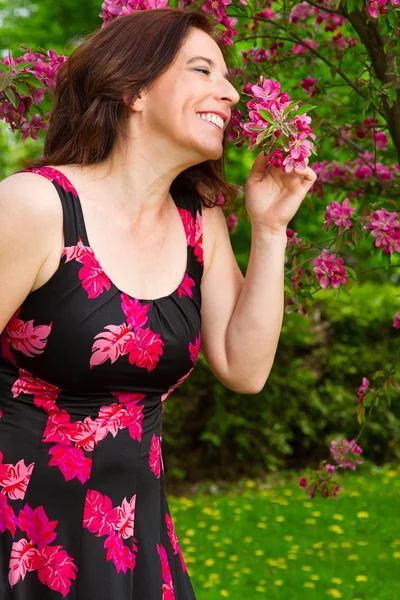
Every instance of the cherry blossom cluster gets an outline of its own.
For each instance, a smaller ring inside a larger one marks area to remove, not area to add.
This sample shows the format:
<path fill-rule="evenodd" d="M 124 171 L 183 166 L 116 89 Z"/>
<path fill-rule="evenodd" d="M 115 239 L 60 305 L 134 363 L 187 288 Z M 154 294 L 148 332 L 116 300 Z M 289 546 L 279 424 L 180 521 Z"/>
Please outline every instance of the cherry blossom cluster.
<path fill-rule="evenodd" d="M 54 50 L 50 50 L 46 53 L 32 52 L 27 47 L 27 53 L 15 59 L 10 54 L 0 61 L 0 68 L 3 72 L 0 76 L 3 80 L 3 91 L 0 91 L 0 119 L 4 119 L 12 131 L 20 130 L 23 134 L 20 141 L 25 141 L 29 135 L 34 140 L 38 139 L 37 131 L 49 129 L 47 121 L 51 113 L 46 114 L 44 118 L 38 113 L 29 118 L 31 104 L 38 105 L 43 101 L 46 91 L 53 94 L 59 69 L 68 58 L 64 56 L 59 56 Z"/>
<path fill-rule="evenodd" d="M 322 496 L 326 498 L 331 497 L 337 498 L 337 493 L 343 489 L 342 486 L 337 485 L 330 477 L 336 472 L 335 466 L 331 465 L 325 461 L 323 461 L 323 466 L 319 468 L 315 474 L 310 477 L 309 483 L 305 477 L 301 477 L 298 484 L 306 491 L 309 499 L 314 498 L 318 490 Z"/>
<path fill-rule="evenodd" d="M 391 212 L 383 208 L 372 212 L 367 218 L 368 222 L 364 227 L 364 229 L 371 230 L 371 235 L 376 238 L 373 246 L 376 248 L 381 248 L 387 254 L 393 254 L 393 252 L 400 252 L 400 230 L 399 213 L 393 211 Z"/>
<path fill-rule="evenodd" d="M 369 380 L 365 377 L 364 376 L 362 380 L 362 384 L 359 388 L 357 393 L 359 400 L 359 404 L 361 404 L 364 400 L 366 393 L 368 390 L 370 384 Z"/>
<path fill-rule="evenodd" d="M 344 260 L 341 258 L 336 258 L 336 254 L 330 254 L 325 248 L 321 253 L 320 257 L 314 258 L 314 271 L 320 284 L 323 289 L 328 289 L 330 283 L 334 289 L 339 288 L 341 284 L 345 284 L 347 280 L 346 277 L 346 267 L 344 267 Z"/>
<path fill-rule="evenodd" d="M 358 456 L 362 453 L 362 449 L 356 444 L 355 440 L 349 441 L 344 439 L 342 440 L 333 441 L 331 445 L 331 452 L 340 467 L 345 468 L 349 467 L 354 471 L 356 467 L 356 463 L 360 464 L 364 461 Z"/>
<path fill-rule="evenodd" d="M 116 18 L 128 14 L 141 10 L 164 8 L 168 8 L 169 5 L 168 0 L 104 0 L 101 8 L 101 12 L 99 16 L 103 19 L 103 27 Z"/>
<path fill-rule="evenodd" d="M 367 7 L 369 14 L 372 18 L 378 18 L 378 14 L 383 14 L 388 13 L 387 6 L 396 7 L 400 6 L 400 0 L 369 0 Z M 398 30 L 397 34 L 400 35 L 400 30 Z"/>
<path fill-rule="evenodd" d="M 341 204 L 336 201 L 332 201 L 326 208 L 324 225 L 323 225 L 322 229 L 327 229 L 333 225 L 337 227 L 341 226 L 345 228 L 351 227 L 351 213 L 357 209 L 349 206 L 349 200 L 347 197 Z"/>
<path fill-rule="evenodd" d="M 249 138 L 249 151 L 255 146 L 262 146 L 269 158 L 269 162 L 287 172 L 291 172 L 294 168 L 305 169 L 306 165 L 305 159 L 314 151 L 314 145 L 308 138 L 316 139 L 310 128 L 311 118 L 305 114 L 296 102 L 291 100 L 287 93 L 281 91 L 281 84 L 277 81 L 265 79 L 262 75 L 257 85 L 249 83 L 244 86 L 244 92 L 252 98 L 247 103 L 249 122 L 240 123 L 243 139 Z M 293 110 L 295 115 L 289 116 Z"/>

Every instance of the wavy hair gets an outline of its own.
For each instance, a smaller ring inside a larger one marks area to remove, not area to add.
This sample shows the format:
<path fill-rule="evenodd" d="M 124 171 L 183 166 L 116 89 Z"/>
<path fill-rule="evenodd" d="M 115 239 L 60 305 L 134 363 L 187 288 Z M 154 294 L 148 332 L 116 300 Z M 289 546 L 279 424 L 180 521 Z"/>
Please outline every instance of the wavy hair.
<path fill-rule="evenodd" d="M 43 154 L 40 158 L 25 160 L 25 168 L 38 167 L 49 165 L 77 164 L 88 165 L 101 162 L 107 157 L 114 145 L 118 132 L 122 133 L 121 122 L 129 116 L 129 105 L 141 91 L 150 87 L 171 65 L 192 28 L 197 28 L 207 33 L 218 44 L 229 70 L 234 55 L 222 44 L 218 34 L 204 13 L 168 8 L 137 11 L 117 18 L 85 37 L 83 42 L 75 48 L 66 62 L 61 65 L 57 78 L 49 124 L 45 139 Z M 171 193 L 176 194 L 194 193 L 204 206 L 213 207 L 218 203 L 218 195 L 221 191 L 227 206 L 237 198 L 238 187 L 225 181 L 225 156 L 230 127 L 230 123 L 223 135 L 223 153 L 220 159 L 207 161 L 190 167 L 177 176 L 171 186 Z"/>

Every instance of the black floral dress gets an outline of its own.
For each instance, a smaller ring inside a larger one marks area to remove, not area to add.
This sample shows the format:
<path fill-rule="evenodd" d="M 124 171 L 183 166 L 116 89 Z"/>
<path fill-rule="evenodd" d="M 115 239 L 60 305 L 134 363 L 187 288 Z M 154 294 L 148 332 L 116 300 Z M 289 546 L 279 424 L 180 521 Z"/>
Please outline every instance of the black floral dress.
<path fill-rule="evenodd" d="M 1 333 L 0 372 L 0 600 L 163 600 L 194 600 L 195 595 L 174 528 L 166 496 L 162 455 L 162 414 L 167 397 L 192 371 L 200 348 L 201 302 L 200 284 L 203 271 L 202 218 L 200 201 L 192 197 L 173 197 L 187 236 L 187 268 L 179 287 L 172 294 L 153 300 L 135 299 L 118 289 L 103 270 L 89 244 L 78 194 L 64 174 L 50 167 L 27 169 L 52 181 L 63 204 L 65 246 L 56 272 L 46 284 L 28 295 Z"/>

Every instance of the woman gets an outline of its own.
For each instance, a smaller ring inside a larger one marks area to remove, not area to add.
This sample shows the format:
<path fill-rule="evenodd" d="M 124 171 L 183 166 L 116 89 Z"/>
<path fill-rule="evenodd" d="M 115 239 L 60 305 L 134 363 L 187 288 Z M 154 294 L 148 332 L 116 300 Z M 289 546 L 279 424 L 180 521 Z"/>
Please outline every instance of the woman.
<path fill-rule="evenodd" d="M 116 19 L 77 48 L 59 74 L 51 120 L 42 158 L 0 183 L 0 327 L 1 334 L 0 386 L 0 600 L 69 598 L 75 600 L 188 600 L 196 598 L 174 529 L 165 493 L 161 447 L 163 404 L 171 392 L 192 372 L 200 346 L 210 367 L 219 380 L 234 391 L 255 394 L 264 386 L 273 362 L 283 315 L 283 268 L 287 225 L 316 176 L 309 168 L 298 175 L 279 175 L 277 168 L 265 176 L 266 161 L 262 153 L 257 157 L 246 184 L 246 206 L 252 222 L 252 249 L 245 280 L 234 258 L 222 209 L 215 200 L 219 191 L 231 199 L 236 189 L 223 180 L 223 158 L 231 109 L 240 97 L 229 80 L 222 46 L 205 15 L 169 9 L 142 11 Z"/>

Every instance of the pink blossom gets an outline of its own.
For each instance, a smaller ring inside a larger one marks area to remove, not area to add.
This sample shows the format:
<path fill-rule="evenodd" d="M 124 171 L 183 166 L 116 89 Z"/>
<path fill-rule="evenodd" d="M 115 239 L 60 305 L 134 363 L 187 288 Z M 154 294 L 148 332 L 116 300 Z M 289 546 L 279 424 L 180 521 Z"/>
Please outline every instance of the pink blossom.
<path fill-rule="evenodd" d="M 340 204 L 339 202 L 333 201 L 326 207 L 325 218 L 324 224 L 322 229 L 327 229 L 331 225 L 346 227 L 346 228 L 351 226 L 351 220 L 350 222 L 351 214 L 357 209 L 349 207 L 349 199 L 347 198 Z"/>
<path fill-rule="evenodd" d="M 393 327 L 399 329 L 400 329 L 400 312 L 399 312 L 395 315 L 394 320 Z"/>
<path fill-rule="evenodd" d="M 308 78 L 303 78 L 301 81 L 301 86 L 304 92 L 308 93 L 310 97 L 314 96 L 316 94 L 317 88 L 317 82 L 315 78 L 311 77 L 306 77 Z"/>
<path fill-rule="evenodd" d="M 238 218 L 235 214 L 231 212 L 228 216 L 227 219 L 227 225 L 229 229 L 232 233 L 234 232 L 238 224 Z"/>
<path fill-rule="evenodd" d="M 333 441 L 331 445 L 331 452 L 340 467 L 345 468 L 349 467 L 354 471 L 356 467 L 356 463 L 362 464 L 362 459 L 358 457 L 362 453 L 362 449 L 356 444 L 355 440 L 350 441 L 344 440 Z"/>
<path fill-rule="evenodd" d="M 340 258 L 336 258 L 336 254 L 329 255 L 328 251 L 324 248 L 319 258 L 314 259 L 314 270 L 321 286 L 323 289 L 327 289 L 330 283 L 333 288 L 339 288 L 341 284 L 345 284 L 347 280 L 346 277 L 346 268 L 343 267 L 344 261 Z"/>
<path fill-rule="evenodd" d="M 375 211 L 367 218 L 367 225 L 364 226 L 364 229 L 371 230 L 371 235 L 376 238 L 374 245 L 375 249 L 381 247 L 386 254 L 393 254 L 393 251 L 400 252 L 400 231 L 399 214 L 393 211 L 391 212 L 383 208 Z"/>
<path fill-rule="evenodd" d="M 379 13 L 384 14 L 388 11 L 384 8 L 385 4 L 386 6 L 387 0 L 369 0 L 368 4 L 367 5 L 367 9 L 371 17 L 376 18 L 377 18 Z"/>
<path fill-rule="evenodd" d="M 362 381 L 362 385 L 359 388 L 357 394 L 359 399 L 359 403 L 362 403 L 364 399 L 366 393 L 369 387 L 370 382 L 369 381 L 366 377 L 363 377 Z"/>

